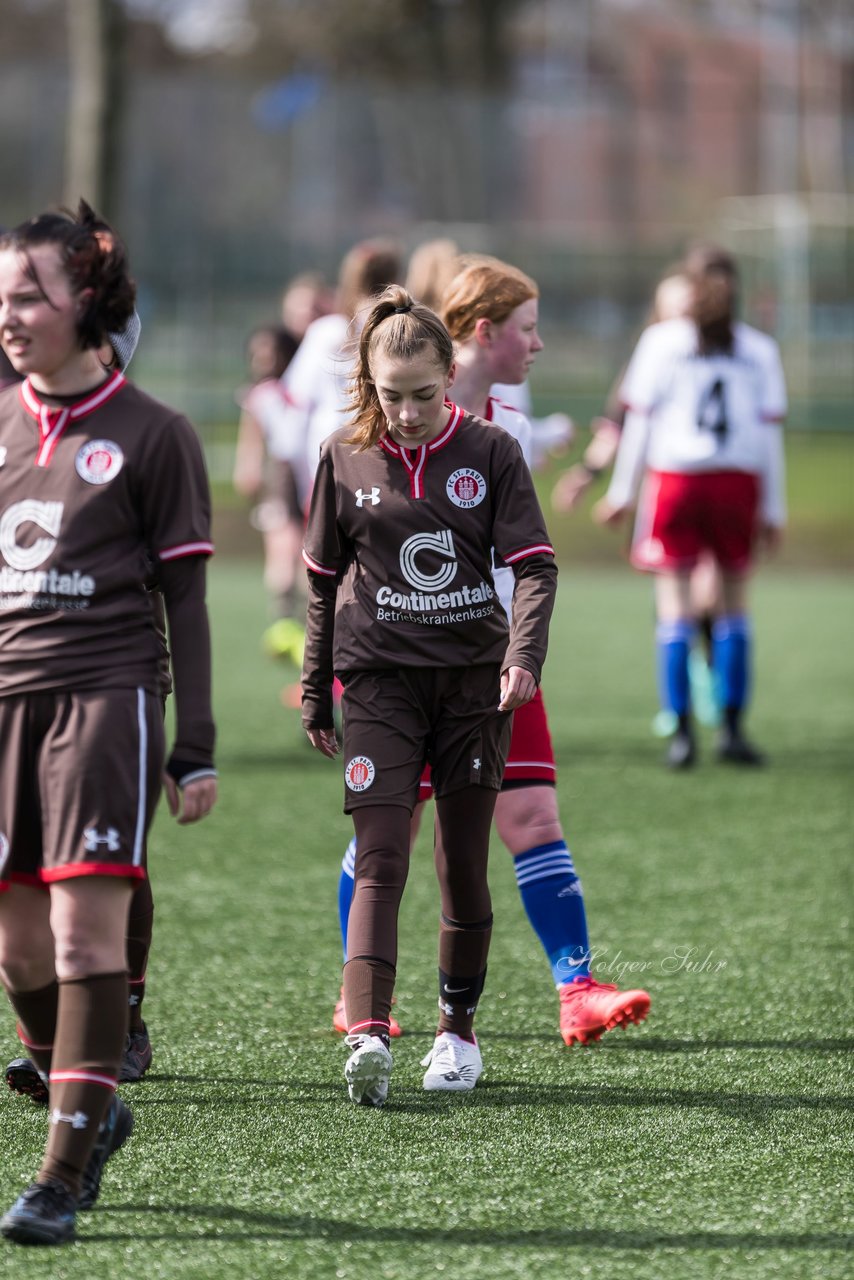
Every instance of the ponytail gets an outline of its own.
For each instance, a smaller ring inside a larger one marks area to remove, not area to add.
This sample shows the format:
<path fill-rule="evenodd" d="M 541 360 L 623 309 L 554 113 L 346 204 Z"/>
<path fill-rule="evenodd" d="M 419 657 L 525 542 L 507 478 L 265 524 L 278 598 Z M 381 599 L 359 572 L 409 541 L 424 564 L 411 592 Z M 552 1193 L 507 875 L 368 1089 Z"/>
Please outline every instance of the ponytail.
<path fill-rule="evenodd" d="M 738 271 L 734 258 L 721 247 L 710 245 L 700 245 L 689 251 L 684 263 L 684 274 L 693 287 L 693 299 L 689 315 L 696 325 L 698 338 L 698 355 L 708 355 L 717 353 L 732 354 L 734 342 L 734 326 L 738 295 Z"/>

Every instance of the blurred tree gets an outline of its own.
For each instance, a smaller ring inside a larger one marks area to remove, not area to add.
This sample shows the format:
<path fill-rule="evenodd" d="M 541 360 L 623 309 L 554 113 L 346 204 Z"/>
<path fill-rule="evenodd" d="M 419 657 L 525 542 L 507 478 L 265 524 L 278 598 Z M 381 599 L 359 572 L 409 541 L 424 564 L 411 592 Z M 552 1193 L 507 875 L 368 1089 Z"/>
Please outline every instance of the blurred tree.
<path fill-rule="evenodd" d="M 125 69 L 124 64 L 126 17 L 122 0 L 74 0 L 67 8 L 70 93 L 67 136 L 65 202 L 73 208 L 81 196 L 110 220 L 118 217 L 121 168 L 120 153 L 125 100 Z"/>

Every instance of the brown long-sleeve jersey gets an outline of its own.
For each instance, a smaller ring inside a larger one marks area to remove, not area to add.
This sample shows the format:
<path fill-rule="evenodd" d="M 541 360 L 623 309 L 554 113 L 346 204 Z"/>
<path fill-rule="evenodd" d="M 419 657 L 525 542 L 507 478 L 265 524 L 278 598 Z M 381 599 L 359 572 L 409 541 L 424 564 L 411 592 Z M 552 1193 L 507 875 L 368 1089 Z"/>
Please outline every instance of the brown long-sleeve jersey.
<path fill-rule="evenodd" d="M 504 431 L 454 406 L 448 425 L 436 439 L 415 449 L 401 448 L 387 435 L 365 452 L 347 442 L 348 427 L 335 432 L 324 444 L 314 487 L 304 549 L 309 581 L 309 609 L 303 677 L 303 721 L 307 727 L 327 727 L 332 724 L 331 691 L 333 672 L 413 666 L 445 667 L 489 663 L 521 666 L 540 680 L 556 586 L 557 568 L 532 479 L 517 442 Z M 497 565 L 510 565 L 516 578 L 511 627 L 496 593 L 491 576 L 493 548 Z"/>
<path fill-rule="evenodd" d="M 210 670 L 203 579 L 178 562 L 210 555 L 210 499 L 201 448 L 190 423 L 116 374 L 99 387 L 75 399 L 49 400 L 39 395 L 28 381 L 0 392 L 0 696 L 57 689 L 92 689 L 141 686 L 160 695 L 170 690 L 161 612 L 150 585 L 157 574 L 164 592 L 173 648 L 173 673 L 179 689 L 181 758 L 207 764 L 214 746 L 209 684 L 196 678 L 196 670 Z"/>

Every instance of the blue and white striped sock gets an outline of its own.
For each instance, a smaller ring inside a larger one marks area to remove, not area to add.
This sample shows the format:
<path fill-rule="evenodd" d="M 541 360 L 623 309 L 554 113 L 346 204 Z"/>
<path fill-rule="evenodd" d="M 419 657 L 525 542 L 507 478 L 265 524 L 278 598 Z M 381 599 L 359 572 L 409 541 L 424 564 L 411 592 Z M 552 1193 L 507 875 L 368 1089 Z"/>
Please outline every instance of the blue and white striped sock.
<path fill-rule="evenodd" d="M 338 895 L 339 917 L 344 962 L 347 962 L 347 939 L 348 921 L 354 887 L 356 840 L 355 835 L 349 842 L 342 861 Z"/>
<path fill-rule="evenodd" d="M 590 971 L 589 942 L 581 883 L 575 871 L 571 855 L 564 840 L 531 848 L 514 858 L 515 872 L 524 908 L 549 960 L 556 985 L 560 986 L 577 978 L 588 976 Z"/>

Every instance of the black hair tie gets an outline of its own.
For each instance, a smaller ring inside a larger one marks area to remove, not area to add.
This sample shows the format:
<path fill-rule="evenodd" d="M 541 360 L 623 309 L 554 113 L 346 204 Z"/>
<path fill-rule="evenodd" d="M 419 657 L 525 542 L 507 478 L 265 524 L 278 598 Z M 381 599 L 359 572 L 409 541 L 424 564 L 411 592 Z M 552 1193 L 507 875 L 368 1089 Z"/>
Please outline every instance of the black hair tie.
<path fill-rule="evenodd" d="M 401 305 L 395 307 L 393 313 L 396 314 L 402 314 L 410 312 L 412 309 L 412 302 Z"/>

